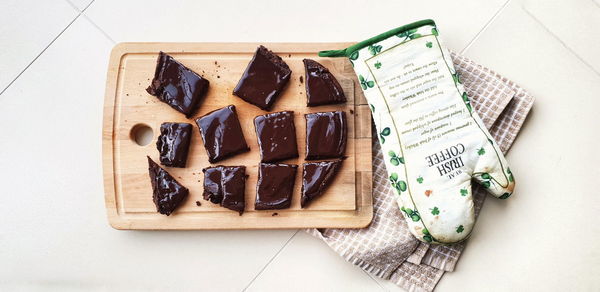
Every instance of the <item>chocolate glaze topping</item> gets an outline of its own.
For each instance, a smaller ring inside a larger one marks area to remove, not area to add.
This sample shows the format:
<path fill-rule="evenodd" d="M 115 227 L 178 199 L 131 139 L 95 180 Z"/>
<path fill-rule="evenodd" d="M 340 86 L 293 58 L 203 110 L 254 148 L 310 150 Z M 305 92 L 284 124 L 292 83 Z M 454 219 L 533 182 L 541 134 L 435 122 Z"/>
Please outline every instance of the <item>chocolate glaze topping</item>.
<path fill-rule="evenodd" d="M 149 157 L 147 157 L 149 166 L 149 174 L 153 191 L 153 200 L 158 212 L 168 216 L 186 199 L 189 193 L 189 190 L 178 182 L 166 171 L 158 165 Z"/>
<path fill-rule="evenodd" d="M 297 165 L 281 164 L 274 164 L 260 163 L 259 172 L 259 176 L 257 184 L 257 192 L 256 196 L 255 209 L 259 210 L 282 209 L 290 207 L 297 169 Z"/>
<path fill-rule="evenodd" d="M 220 205 L 231 210 L 238 211 L 241 216 L 245 207 L 245 183 L 247 177 L 245 173 L 245 166 L 233 166 L 229 167 L 223 167 L 221 182 L 223 194 L 223 199 Z"/>
<path fill-rule="evenodd" d="M 197 119 L 196 122 L 199 128 L 201 136 L 208 154 L 209 162 L 214 163 L 220 161 L 236 154 L 249 151 L 249 147 L 247 145 L 244 138 L 235 108 L 232 104 L 223 108 L 211 112 Z"/>
<path fill-rule="evenodd" d="M 273 162 L 298 157 L 297 145 L 294 121 L 294 111 L 285 111 L 272 113 L 255 117 L 254 122 L 259 146 L 261 154 L 261 162 Z"/>
<path fill-rule="evenodd" d="M 303 163 L 303 170 L 301 204 L 302 208 L 306 207 L 312 200 L 322 195 L 329 185 L 330 185 L 337 174 L 342 164 L 342 159 L 330 161 Z"/>
<path fill-rule="evenodd" d="M 234 90 L 233 94 L 258 107 L 264 110 L 269 110 L 288 82 L 291 75 L 291 71 L 288 65 L 278 56 L 263 46 L 259 46 L 256 51 L 253 58 L 248 65 L 243 75 Z"/>
<path fill-rule="evenodd" d="M 187 123 L 162 123 L 160 129 L 161 134 L 160 134 L 156 143 L 157 148 L 160 154 L 160 161 L 162 165 L 174 167 L 185 167 L 187 159 L 192 131 L 192 125 Z"/>
<path fill-rule="evenodd" d="M 305 84 L 307 96 L 307 106 L 311 107 L 315 106 L 331 104 L 345 103 L 347 100 L 341 86 L 335 77 L 329 71 L 329 70 L 316 61 L 309 59 L 304 59 L 306 82 Z"/>
<path fill-rule="evenodd" d="M 345 112 L 341 111 L 331 112 L 311 113 L 305 115 L 306 121 L 306 160 L 312 160 L 334 158 L 341 158 L 345 152 L 347 137 L 347 124 Z"/>
<path fill-rule="evenodd" d="M 154 77 L 150 86 L 146 89 L 148 93 L 156 97 L 178 111 L 186 115 L 187 119 L 191 117 L 200 105 L 200 101 L 206 93 L 210 83 L 205 79 L 177 61 L 167 54 L 160 52 L 158 58 Z"/>

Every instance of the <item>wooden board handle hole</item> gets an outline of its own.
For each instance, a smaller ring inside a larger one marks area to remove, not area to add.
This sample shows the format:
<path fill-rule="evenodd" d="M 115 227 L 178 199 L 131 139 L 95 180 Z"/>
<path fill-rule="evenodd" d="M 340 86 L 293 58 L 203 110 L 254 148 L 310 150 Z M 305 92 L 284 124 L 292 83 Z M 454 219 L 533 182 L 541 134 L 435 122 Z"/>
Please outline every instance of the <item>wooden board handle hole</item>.
<path fill-rule="evenodd" d="M 141 146 L 145 146 L 149 144 L 152 140 L 154 135 L 153 130 L 150 126 L 146 124 L 141 123 L 133 126 L 130 132 L 130 137 L 137 145 Z"/>

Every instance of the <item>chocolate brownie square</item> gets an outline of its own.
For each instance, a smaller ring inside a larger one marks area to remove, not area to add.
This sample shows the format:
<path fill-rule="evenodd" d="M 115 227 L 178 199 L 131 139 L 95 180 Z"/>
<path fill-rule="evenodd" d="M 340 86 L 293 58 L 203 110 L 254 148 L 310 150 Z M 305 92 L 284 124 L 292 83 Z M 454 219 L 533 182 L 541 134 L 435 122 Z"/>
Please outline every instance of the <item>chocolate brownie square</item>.
<path fill-rule="evenodd" d="M 263 46 L 259 46 L 234 90 L 233 94 L 254 105 L 264 110 L 269 110 L 272 106 L 276 99 L 281 93 L 289 81 L 291 75 L 291 71 L 288 65 L 284 62 L 282 58 L 278 56 Z"/>
<path fill-rule="evenodd" d="M 285 209 L 290 207 L 294 186 L 297 169 L 298 165 L 282 164 L 276 164 L 260 163 L 255 206 L 255 210 Z"/>
<path fill-rule="evenodd" d="M 160 129 L 160 134 L 156 143 L 157 148 L 160 154 L 160 160 L 161 164 L 167 166 L 184 168 L 186 164 L 192 132 L 192 125 L 187 123 L 162 123 Z"/>
<path fill-rule="evenodd" d="M 305 115 L 306 121 L 306 160 L 314 160 L 332 158 L 340 158 L 344 156 L 347 140 L 347 124 L 345 112 L 341 111 L 329 112 L 311 113 Z"/>
<path fill-rule="evenodd" d="M 297 143 L 296 138 L 294 120 L 294 111 L 285 111 L 272 113 L 255 117 L 254 121 L 262 162 L 273 162 L 298 157 Z"/>
<path fill-rule="evenodd" d="M 250 150 L 246 143 L 236 111 L 235 106 L 231 105 L 211 112 L 197 119 L 196 120 L 205 147 L 208 154 L 209 161 L 213 163 L 217 162 L 242 152 L 246 152 Z"/>
<path fill-rule="evenodd" d="M 189 118 L 195 113 L 207 91 L 209 86 L 209 81 L 205 79 L 168 55 L 160 51 L 158 58 L 154 77 L 151 84 L 146 90 L 149 94 L 157 97 L 160 100 L 166 103 Z"/>
<path fill-rule="evenodd" d="M 204 187 L 203 198 L 206 200 L 216 204 L 219 204 L 223 207 L 236 211 L 241 215 L 245 207 L 245 184 L 247 177 L 245 173 L 245 166 L 224 166 L 220 165 L 215 167 L 209 167 L 202 170 L 204 174 Z"/>

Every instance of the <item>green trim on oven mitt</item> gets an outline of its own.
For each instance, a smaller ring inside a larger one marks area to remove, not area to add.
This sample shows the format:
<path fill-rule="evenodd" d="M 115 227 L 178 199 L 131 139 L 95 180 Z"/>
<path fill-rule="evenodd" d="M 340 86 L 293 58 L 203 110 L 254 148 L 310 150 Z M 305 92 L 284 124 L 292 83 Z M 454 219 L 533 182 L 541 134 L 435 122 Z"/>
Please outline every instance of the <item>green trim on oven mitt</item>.
<path fill-rule="evenodd" d="M 461 81 L 454 68 L 448 52 L 441 42 L 435 22 L 431 20 L 423 20 L 394 29 L 342 50 L 319 52 L 320 57 L 349 57 L 361 86 L 370 105 L 384 155 L 390 183 L 397 193 L 397 201 L 413 235 L 425 242 L 440 244 L 456 243 L 469 237 L 475 221 L 471 184 L 473 180 L 497 198 L 506 199 L 512 194 L 515 185 L 513 175 L 498 146 L 471 105 Z"/>

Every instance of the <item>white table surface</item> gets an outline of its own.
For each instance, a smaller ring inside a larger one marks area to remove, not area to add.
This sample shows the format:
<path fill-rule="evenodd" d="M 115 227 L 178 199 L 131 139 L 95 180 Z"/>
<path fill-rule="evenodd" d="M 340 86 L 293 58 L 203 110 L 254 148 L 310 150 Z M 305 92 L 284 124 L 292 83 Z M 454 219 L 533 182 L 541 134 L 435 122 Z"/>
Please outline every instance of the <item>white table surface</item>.
<path fill-rule="evenodd" d="M 358 41 L 394 27 L 427 17 L 436 20 L 448 47 L 492 68 L 522 85 L 538 99 L 508 158 L 518 181 L 515 195 L 506 201 L 488 199 L 467 247 L 454 272 L 445 274 L 436 291 L 567 291 L 600 289 L 600 193 L 600 16 L 600 0 L 591 0 L 389 1 L 169 1 L 168 6 L 160 1 L 76 0 L 4 0 L 0 4 L 0 190 L 0 290 L 93 290 L 294 291 L 402 291 L 395 285 L 372 276 L 346 262 L 323 243 L 299 230 L 164 232 L 118 231 L 108 227 L 104 206 L 101 161 L 101 131 L 103 98 L 108 55 L 114 43 L 128 41 L 246 41 L 259 42 Z"/>

